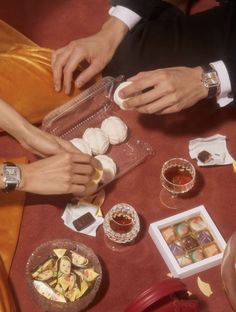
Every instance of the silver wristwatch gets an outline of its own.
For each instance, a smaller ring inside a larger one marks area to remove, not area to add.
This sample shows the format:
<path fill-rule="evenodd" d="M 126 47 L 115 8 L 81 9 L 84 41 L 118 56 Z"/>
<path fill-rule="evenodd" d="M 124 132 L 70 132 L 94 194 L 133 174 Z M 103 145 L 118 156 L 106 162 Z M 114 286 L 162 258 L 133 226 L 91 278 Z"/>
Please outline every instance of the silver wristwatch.
<path fill-rule="evenodd" d="M 20 167 L 15 164 L 11 162 L 4 162 L 3 165 L 3 181 L 5 185 L 5 188 L 2 190 L 5 192 L 10 192 L 15 190 L 19 185 L 21 181 L 21 171 Z"/>
<path fill-rule="evenodd" d="M 202 78 L 203 85 L 208 89 L 208 94 L 207 98 L 211 98 L 216 96 L 219 94 L 220 90 L 220 81 L 217 72 L 213 67 L 209 65 L 204 65 L 206 66 L 202 66 L 203 71 Z"/>

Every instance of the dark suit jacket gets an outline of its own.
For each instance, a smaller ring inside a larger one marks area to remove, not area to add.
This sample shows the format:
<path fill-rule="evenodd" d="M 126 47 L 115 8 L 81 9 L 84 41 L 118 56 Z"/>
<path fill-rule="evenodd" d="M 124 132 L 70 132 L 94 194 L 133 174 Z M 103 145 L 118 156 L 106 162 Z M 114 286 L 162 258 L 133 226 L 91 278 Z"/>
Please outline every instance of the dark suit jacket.
<path fill-rule="evenodd" d="M 220 25 L 225 27 L 215 27 L 215 29 L 209 36 L 213 40 L 212 45 L 212 53 L 213 57 L 212 62 L 221 59 L 225 63 L 230 76 L 233 93 L 236 98 L 236 0 L 220 0 L 221 7 L 217 10 L 228 11 L 226 18 L 222 13 L 223 18 L 220 20 L 221 14 L 211 14 L 209 9 L 209 11 L 205 13 L 208 14 L 208 18 L 204 17 L 204 13 L 198 14 L 196 18 L 200 19 L 195 25 L 195 28 L 191 29 L 191 22 L 189 29 L 188 18 L 187 22 L 183 15 L 183 23 L 181 27 L 183 33 L 186 29 L 188 33 L 192 32 L 193 34 L 197 32 L 197 36 L 201 39 L 203 35 L 203 42 L 204 42 L 206 34 L 204 27 L 207 27 L 206 22 L 210 24 L 212 19 L 215 19 L 214 23 L 219 26 Z M 159 0 L 110 0 L 112 6 L 120 5 L 130 9 L 145 19 L 149 19 L 161 9 L 167 4 L 163 1 Z M 218 56 L 218 59 L 215 59 L 215 50 L 222 51 Z M 196 48 L 196 61 L 198 52 Z M 222 42 L 222 38 L 224 38 L 224 42 Z M 197 30 L 196 25 L 199 25 Z M 207 62 L 210 60 L 207 57 Z"/>

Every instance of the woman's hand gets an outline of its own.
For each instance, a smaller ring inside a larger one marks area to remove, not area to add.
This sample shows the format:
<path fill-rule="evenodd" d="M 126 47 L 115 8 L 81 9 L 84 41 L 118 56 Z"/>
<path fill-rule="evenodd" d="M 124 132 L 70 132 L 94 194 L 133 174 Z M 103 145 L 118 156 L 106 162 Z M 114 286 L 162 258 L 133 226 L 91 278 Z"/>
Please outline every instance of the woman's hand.
<path fill-rule="evenodd" d="M 43 157 L 54 155 L 61 153 L 68 152 L 75 153 L 79 153 L 79 150 L 73 146 L 70 142 L 45 132 L 31 125 L 27 125 L 25 131 L 16 134 L 15 137 L 24 148 L 37 155 Z"/>
<path fill-rule="evenodd" d="M 89 64 L 75 80 L 75 85 L 78 89 L 81 87 L 97 74 L 102 71 L 111 59 L 117 47 L 124 37 L 128 30 L 128 27 L 118 19 L 114 17 L 110 17 L 110 19 L 106 22 L 98 33 L 92 36 L 72 41 L 66 46 L 55 51 L 52 56 L 52 66 L 55 89 L 56 91 L 60 91 L 63 85 L 66 95 L 70 93 L 73 78 L 73 74 L 79 66 L 84 61 Z"/>
<path fill-rule="evenodd" d="M 62 153 L 57 155 L 53 156 L 24 165 L 20 165 L 22 173 L 22 180 L 19 186 L 19 190 L 33 193 L 46 195 L 53 194 L 65 194 L 72 193 L 78 197 L 90 195 L 96 191 L 97 184 L 93 183 L 93 178 L 96 168 L 101 168 L 99 162 L 94 158 L 88 155 L 75 153 Z"/>
<path fill-rule="evenodd" d="M 123 99 L 127 99 L 124 104 L 124 107 L 136 109 L 138 112 L 143 113 L 154 114 L 152 113 L 160 114 L 175 113 L 192 106 L 202 99 L 207 97 L 208 92 L 201 81 L 202 73 L 202 68 L 200 67 L 193 68 L 183 67 L 173 67 L 164 69 L 142 72 L 128 79 L 134 82 L 119 92 L 119 94 Z"/>
<path fill-rule="evenodd" d="M 67 151 L 70 152 L 78 153 L 78 149 L 77 149 L 69 142 L 47 133 L 32 125 L 8 104 L 1 99 L 0 100 L 0 127 L 14 137 L 22 146 L 35 154 L 43 157 L 53 155 Z"/>

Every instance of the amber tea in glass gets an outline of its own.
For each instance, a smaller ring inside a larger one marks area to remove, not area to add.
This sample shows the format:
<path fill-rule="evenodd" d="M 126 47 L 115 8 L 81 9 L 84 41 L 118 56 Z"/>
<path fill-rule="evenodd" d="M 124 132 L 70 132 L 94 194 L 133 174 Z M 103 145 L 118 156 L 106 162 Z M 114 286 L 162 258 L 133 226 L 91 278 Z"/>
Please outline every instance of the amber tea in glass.
<path fill-rule="evenodd" d="M 180 158 L 173 158 L 164 163 L 162 169 L 160 178 L 163 189 L 160 195 L 161 201 L 166 207 L 171 208 L 177 208 L 181 201 L 181 197 L 177 196 L 186 193 L 192 189 L 194 185 L 195 181 L 196 173 L 194 166 L 188 161 L 184 159 Z"/>
<path fill-rule="evenodd" d="M 125 213 L 121 213 L 117 212 L 119 213 L 113 213 L 113 214 L 110 221 L 110 226 L 112 230 L 116 232 L 121 234 L 130 232 L 133 226 L 133 219 L 131 215 Z"/>
<path fill-rule="evenodd" d="M 140 223 L 139 218 L 137 213 L 133 207 L 125 203 L 119 203 L 112 207 L 105 216 L 103 226 L 105 236 L 108 246 L 113 250 L 122 251 L 126 245 L 134 241 L 138 234 L 140 229 Z"/>

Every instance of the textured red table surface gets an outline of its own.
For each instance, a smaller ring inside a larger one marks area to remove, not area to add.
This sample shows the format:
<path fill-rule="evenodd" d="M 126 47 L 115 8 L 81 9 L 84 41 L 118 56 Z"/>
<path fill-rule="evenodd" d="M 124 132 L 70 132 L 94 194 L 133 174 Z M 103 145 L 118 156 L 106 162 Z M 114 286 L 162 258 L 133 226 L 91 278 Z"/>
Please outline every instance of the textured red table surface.
<path fill-rule="evenodd" d="M 134 296 L 167 277 L 168 268 L 153 243 L 148 233 L 148 226 L 152 222 L 166 217 L 178 212 L 164 208 L 160 203 L 159 194 L 161 188 L 159 176 L 163 162 L 172 157 L 183 157 L 189 159 L 188 148 L 188 140 L 200 137 L 206 137 L 217 133 L 226 135 L 228 148 L 232 156 L 236 158 L 236 133 L 235 129 L 236 115 L 235 108 L 218 109 L 214 103 L 208 106 L 203 103 L 185 112 L 170 116 L 140 116 L 131 112 L 123 112 L 122 117 L 136 134 L 145 141 L 149 142 L 156 151 L 156 155 L 127 174 L 106 189 L 106 200 L 103 206 L 104 213 L 118 202 L 127 202 L 135 207 L 141 218 L 142 230 L 138 241 L 132 248 L 122 253 L 113 252 L 105 246 L 102 228 L 99 229 L 96 238 L 76 234 L 64 226 L 61 217 L 64 208 L 68 200 L 65 196 L 51 197 L 28 195 L 24 213 L 18 245 L 13 263 L 10 277 L 19 303 L 20 311 L 27 312 L 40 312 L 40 310 L 30 298 L 25 279 L 25 266 L 30 253 L 40 244 L 48 240 L 59 238 L 66 238 L 79 241 L 91 247 L 100 258 L 104 273 L 102 287 L 89 311 L 100 312 L 122 312 Z M 29 0 L 19 1 L 12 1 L 1 2 L 0 17 L 8 22 L 41 45 L 53 48 L 59 47 L 73 39 L 92 33 L 98 29 L 100 24 L 106 17 L 107 1 L 95 0 L 78 1 L 70 0 L 64 1 L 58 0 L 34 2 Z M 211 168 L 198 168 L 198 175 L 196 192 L 192 198 L 188 200 L 189 209 L 203 203 L 226 241 L 235 229 L 236 210 L 234 209 L 235 201 L 235 177 L 231 165 Z M 220 266 L 213 268 L 183 280 L 191 292 L 198 296 L 201 301 L 201 311 L 209 311 L 226 312 L 231 310 L 223 291 L 220 273 Z M 0 139 L 1 156 L 11 156 L 20 155 L 25 152 L 10 138 L 3 135 Z M 211 285 L 213 293 L 209 298 L 204 296 L 197 287 L 197 276 Z"/>

